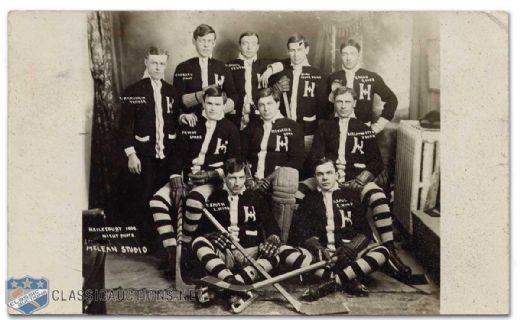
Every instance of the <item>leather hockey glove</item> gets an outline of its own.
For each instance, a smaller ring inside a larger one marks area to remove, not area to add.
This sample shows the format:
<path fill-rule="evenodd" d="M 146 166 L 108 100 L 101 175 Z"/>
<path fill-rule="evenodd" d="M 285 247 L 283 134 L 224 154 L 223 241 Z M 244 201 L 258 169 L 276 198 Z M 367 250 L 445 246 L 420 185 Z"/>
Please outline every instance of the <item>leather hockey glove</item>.
<path fill-rule="evenodd" d="M 346 243 L 341 244 L 337 249 L 335 254 L 338 258 L 338 267 L 343 268 L 347 267 L 350 264 L 357 259 L 358 254 L 370 243 L 370 239 L 365 235 L 361 233 L 355 235 L 351 241 Z"/>
<path fill-rule="evenodd" d="M 174 176 L 170 178 L 171 195 L 171 199 L 175 208 L 179 208 L 178 207 L 182 199 L 185 198 L 185 192 L 186 190 L 181 176 L 180 175 L 178 176 Z"/>
<path fill-rule="evenodd" d="M 273 86 L 273 88 L 274 88 L 280 92 L 286 92 L 290 91 L 291 87 L 290 80 L 287 76 L 283 75 Z"/>
<path fill-rule="evenodd" d="M 278 253 L 279 248 L 281 245 L 281 241 L 279 237 L 279 236 L 273 234 L 268 237 L 267 238 L 264 242 L 259 245 L 259 251 L 260 255 L 266 258 L 270 258 L 277 255 Z"/>
<path fill-rule="evenodd" d="M 232 247 L 232 243 L 228 236 L 226 234 L 219 232 L 215 232 L 213 233 L 207 234 L 205 237 L 219 250 L 223 252 L 224 252 Z"/>
<path fill-rule="evenodd" d="M 304 247 L 310 251 L 313 256 L 318 258 L 318 260 L 329 260 L 332 258 L 329 252 L 319 241 L 318 237 L 312 237 L 308 239 L 304 242 Z"/>
<path fill-rule="evenodd" d="M 356 193 L 361 193 L 362 190 L 366 184 L 374 180 L 374 177 L 372 173 L 366 170 L 363 170 L 355 179 L 348 181 L 344 184 L 345 187 L 355 192 Z"/>
<path fill-rule="evenodd" d="M 191 173 L 188 175 L 191 180 L 193 184 L 197 186 L 202 185 L 209 183 L 213 183 L 219 180 L 221 178 L 220 177 L 219 173 L 215 170 L 212 170 L 208 171 L 200 171 L 196 173 Z"/>

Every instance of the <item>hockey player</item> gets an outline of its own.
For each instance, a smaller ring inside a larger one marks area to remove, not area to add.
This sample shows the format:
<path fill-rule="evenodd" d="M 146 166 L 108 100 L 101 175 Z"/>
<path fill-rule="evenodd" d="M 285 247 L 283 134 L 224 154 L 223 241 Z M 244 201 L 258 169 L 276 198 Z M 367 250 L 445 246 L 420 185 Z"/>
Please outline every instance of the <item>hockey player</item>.
<path fill-rule="evenodd" d="M 263 197 L 255 191 L 246 189 L 245 184 L 246 177 L 245 170 L 245 165 L 242 161 L 234 159 L 228 159 L 224 167 L 225 177 L 223 187 L 214 191 L 209 197 L 204 206 L 229 233 L 238 242 L 244 247 L 251 257 L 255 258 L 260 265 L 268 272 L 277 266 L 279 262 L 277 252 L 280 245 L 279 230 Z M 219 231 L 202 213 L 202 208 L 186 213 L 187 217 L 199 221 L 197 234 L 201 235 L 193 239 L 192 246 L 198 260 L 209 274 L 229 283 L 236 284 L 251 284 L 259 278 L 258 272 L 248 261 L 232 244 L 230 239 Z M 240 297 L 234 296 L 231 301 L 234 309 L 239 309 Z"/>
<path fill-rule="evenodd" d="M 356 107 L 356 93 L 352 88 L 339 87 L 332 93 L 335 104 L 335 118 L 322 123 L 317 131 L 309 158 L 314 163 L 325 157 L 334 162 L 338 172 L 338 182 L 340 187 L 348 189 L 358 195 L 367 187 L 370 191 L 377 192 L 382 199 L 387 202 L 386 194 L 380 192 L 387 182 L 387 176 L 383 168 L 382 161 L 373 130 L 355 117 L 354 111 Z M 407 273 L 411 270 L 400 259 L 394 249 L 392 223 L 388 226 L 377 223 L 380 211 L 373 211 L 372 215 L 376 233 L 387 246 L 390 251 L 390 258 L 394 266 L 403 273 Z M 300 182 L 296 197 L 298 204 L 302 203 L 307 194 L 316 189 L 317 185 L 316 177 L 313 177 Z M 372 207 L 371 198 L 367 206 Z M 391 214 L 388 218 L 392 221 Z"/>
<path fill-rule="evenodd" d="M 327 88 L 329 95 L 329 101 L 333 104 L 332 93 L 338 86 L 344 86 L 354 89 L 358 97 L 357 106 L 355 112 L 357 118 L 371 127 L 373 131 L 377 134 L 383 130 L 387 123 L 393 119 L 398 103 L 397 97 L 378 74 L 359 67 L 359 60 L 361 52 L 361 46 L 354 39 L 351 39 L 341 44 L 340 49 L 343 69 L 334 73 L 329 76 Z M 382 113 L 379 117 L 376 122 L 372 122 L 372 118 L 374 99 L 374 94 L 378 94 L 384 104 Z"/>
<path fill-rule="evenodd" d="M 299 268 L 320 260 L 331 260 L 329 267 L 316 270 L 315 275 L 326 281 L 315 291 L 307 292 L 306 297 L 313 300 L 329 292 L 338 288 L 355 295 L 368 295 L 368 291 L 359 280 L 363 277 L 375 271 L 388 261 L 387 239 L 383 239 L 383 244 L 377 243 L 370 245 L 372 237 L 366 214 L 362 203 L 369 203 L 370 207 L 377 213 L 376 225 L 380 227 L 391 227 L 390 211 L 383 193 L 378 189 L 371 188 L 367 185 L 363 190 L 361 200 L 358 194 L 349 189 L 339 188 L 338 181 L 339 176 L 333 160 L 323 158 L 316 164 L 315 175 L 318 185 L 318 190 L 314 191 L 307 196 L 298 210 L 291 233 L 291 243 L 298 247 L 284 246 L 280 248 L 280 262 L 295 268 Z M 334 255 L 337 259 L 334 263 L 331 259 Z"/>
<path fill-rule="evenodd" d="M 374 131 L 360 120 L 356 118 L 354 111 L 356 108 L 357 98 L 356 93 L 353 89 L 345 87 L 339 87 L 331 94 L 334 102 L 335 118 L 322 123 L 316 133 L 314 141 L 309 157 L 313 163 L 324 157 L 335 161 L 339 175 L 339 183 L 347 182 L 355 187 L 360 191 L 365 184 L 374 180 L 383 170 L 383 163 L 377 143 Z"/>
<path fill-rule="evenodd" d="M 259 117 L 259 112 L 255 105 L 258 90 L 264 87 L 262 80 L 267 69 L 282 65 L 279 63 L 272 66 L 270 65 L 275 62 L 273 59 L 259 59 L 257 55 L 260 45 L 260 40 L 258 34 L 254 32 L 243 32 L 239 38 L 239 53 L 238 58 L 228 62 L 227 66 L 231 71 L 236 89 L 238 94 L 235 108 L 236 114 L 232 116 L 235 118 L 234 122 L 242 129 L 249 123 L 250 119 Z M 270 70 L 269 76 L 273 75 L 273 69 Z"/>
<path fill-rule="evenodd" d="M 124 151 L 128 159 L 129 181 L 125 182 L 125 189 L 129 191 L 127 204 L 128 208 L 123 211 L 136 220 L 146 245 L 151 245 L 151 241 L 154 237 L 153 224 L 147 212 L 147 204 L 155 191 L 168 181 L 168 165 L 173 149 L 173 143 L 176 136 L 178 119 L 181 105 L 179 92 L 163 79 L 168 57 L 168 52 L 158 47 L 150 47 L 144 60 L 145 70 L 142 79 L 126 88 L 121 98 L 121 118 L 120 123 L 121 137 Z M 151 252 L 153 248 L 149 248 Z"/>
<path fill-rule="evenodd" d="M 301 127 L 304 135 L 305 143 L 305 151 L 308 153 L 311 147 L 314 134 L 318 127 L 318 120 L 328 118 L 332 111 L 327 102 L 326 91 L 326 79 L 320 70 L 310 65 L 307 58 L 310 48 L 308 41 L 303 35 L 295 34 L 288 39 L 287 44 L 288 53 L 290 58 L 282 61 L 283 67 L 283 71 L 273 76 L 270 80 L 278 90 L 282 92 L 287 98 L 287 102 L 284 98 L 281 104 L 281 112 L 288 118 L 297 122 Z"/>
<path fill-rule="evenodd" d="M 174 163 L 170 182 L 166 184 L 155 194 L 150 202 L 151 211 L 160 239 L 168 254 L 170 269 L 175 268 L 175 260 L 177 208 L 180 198 L 188 191 L 186 184 L 190 185 L 193 189 L 188 196 L 187 206 L 199 200 L 202 204 L 213 189 L 212 185 L 220 185 L 224 176 L 223 165 L 228 158 L 240 158 L 240 138 L 238 130 L 231 121 L 224 118 L 224 106 L 226 102 L 226 94 L 218 87 L 213 87 L 206 90 L 204 96 L 204 112 L 198 116 L 195 128 L 186 123 L 180 127 L 176 144 L 177 156 L 173 159 Z M 191 230 L 190 221 L 185 221 L 186 243 L 191 241 L 190 234 Z"/>
<path fill-rule="evenodd" d="M 250 187 L 261 190 L 265 193 L 272 191 L 272 210 L 281 230 L 281 238 L 284 243 L 287 239 L 292 217 L 292 212 L 296 201 L 295 196 L 298 186 L 299 176 L 304 160 L 304 139 L 299 125 L 293 120 L 283 117 L 280 112 L 280 96 L 277 90 L 269 88 L 259 90 L 257 104 L 260 113 L 261 121 L 251 122 L 244 130 L 242 134 L 242 153 L 251 166 L 251 173 L 254 179 Z"/>
<path fill-rule="evenodd" d="M 216 33 L 210 25 L 201 24 L 194 30 L 192 42 L 199 56 L 183 62 L 179 64 L 176 68 L 173 79 L 173 85 L 182 93 L 183 112 L 187 114 L 182 116 L 185 123 L 189 123 L 193 126 L 196 119 L 194 114 L 199 114 L 202 110 L 201 106 L 205 89 L 211 86 L 218 86 L 224 90 L 228 98 L 224 110 L 226 114 L 235 113 L 235 104 L 237 97 L 232 75 L 230 70 L 220 61 L 211 57 L 216 43 Z"/>

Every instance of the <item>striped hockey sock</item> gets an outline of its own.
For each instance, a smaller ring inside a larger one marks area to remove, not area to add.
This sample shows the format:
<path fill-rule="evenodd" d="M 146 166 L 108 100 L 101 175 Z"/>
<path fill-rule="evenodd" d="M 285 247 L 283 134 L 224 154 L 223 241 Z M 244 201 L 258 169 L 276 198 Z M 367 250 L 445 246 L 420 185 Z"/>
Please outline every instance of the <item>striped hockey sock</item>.
<path fill-rule="evenodd" d="M 372 249 L 360 258 L 355 261 L 344 269 L 338 272 L 335 278 L 337 284 L 343 285 L 354 279 L 360 278 L 367 275 L 372 273 L 380 268 L 388 259 L 389 254 L 388 249 L 383 246 L 379 246 L 373 249 Z"/>
<path fill-rule="evenodd" d="M 389 207 L 388 200 L 382 189 L 374 183 L 369 183 L 362 189 L 362 199 L 363 203 L 366 203 L 371 210 L 374 223 L 377 232 L 380 238 L 382 243 L 393 242 L 394 239 L 392 226 L 393 218 Z"/>
<path fill-rule="evenodd" d="M 175 246 L 177 245 L 176 237 L 177 213 L 172 211 L 172 207 L 170 197 L 170 186 L 167 184 L 156 192 L 149 203 L 151 212 L 157 232 L 164 248 Z"/>
<path fill-rule="evenodd" d="M 204 267 L 207 272 L 212 275 L 222 280 L 227 281 L 234 276 L 232 272 L 227 268 L 225 262 L 216 254 L 216 250 L 213 245 L 209 240 L 204 237 L 198 237 L 192 242 L 192 247 L 198 259 Z"/>

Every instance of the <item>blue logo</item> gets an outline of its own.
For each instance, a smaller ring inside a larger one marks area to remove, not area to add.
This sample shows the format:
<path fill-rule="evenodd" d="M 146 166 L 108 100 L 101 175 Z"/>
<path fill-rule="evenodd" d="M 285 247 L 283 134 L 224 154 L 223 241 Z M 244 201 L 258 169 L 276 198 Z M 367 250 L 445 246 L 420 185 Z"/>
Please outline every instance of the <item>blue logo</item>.
<path fill-rule="evenodd" d="M 45 278 L 35 278 L 28 276 L 20 278 L 11 278 L 6 281 L 7 295 L 7 304 L 9 307 L 27 315 L 43 308 L 48 305 L 49 289 L 49 281 Z"/>

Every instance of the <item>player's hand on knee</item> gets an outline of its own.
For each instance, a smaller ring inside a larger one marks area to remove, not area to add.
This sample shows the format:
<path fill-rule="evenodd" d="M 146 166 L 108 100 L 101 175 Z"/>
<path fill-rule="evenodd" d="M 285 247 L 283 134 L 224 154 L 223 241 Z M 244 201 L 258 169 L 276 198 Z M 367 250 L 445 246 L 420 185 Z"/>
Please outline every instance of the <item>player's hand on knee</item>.
<path fill-rule="evenodd" d="M 260 243 L 259 249 L 260 255 L 266 258 L 270 258 L 277 255 L 279 250 L 279 248 L 281 245 L 281 241 L 279 237 L 279 236 L 273 234 L 268 237 L 261 245 Z"/>
<path fill-rule="evenodd" d="M 141 172 L 141 162 L 140 160 L 135 153 L 132 153 L 128 158 L 128 167 L 130 172 L 134 174 L 140 174 Z"/>

